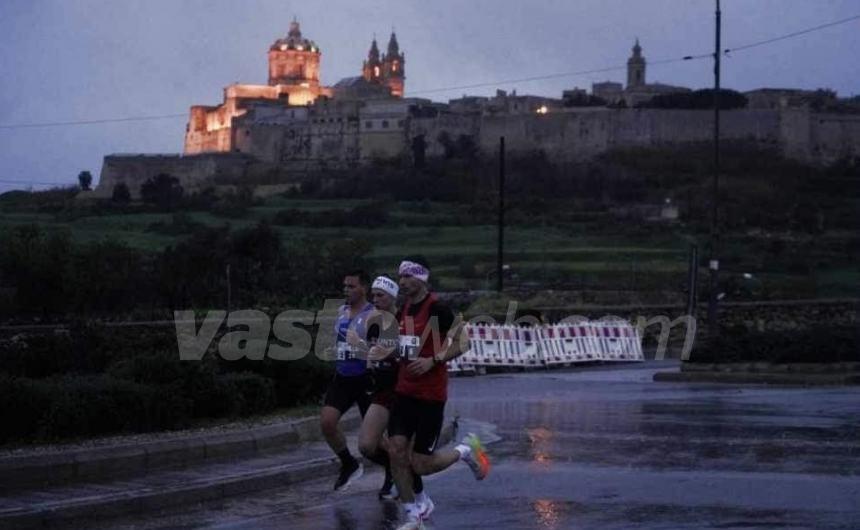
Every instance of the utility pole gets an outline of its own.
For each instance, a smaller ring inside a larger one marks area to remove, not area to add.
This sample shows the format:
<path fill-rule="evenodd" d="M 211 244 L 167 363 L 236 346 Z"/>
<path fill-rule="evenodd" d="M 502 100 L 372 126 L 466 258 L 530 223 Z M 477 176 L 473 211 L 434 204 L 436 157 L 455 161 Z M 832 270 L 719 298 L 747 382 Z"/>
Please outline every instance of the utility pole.
<path fill-rule="evenodd" d="M 721 38 L 721 19 L 720 0 L 716 0 L 715 25 L 714 78 L 713 104 L 714 108 L 714 162 L 710 240 L 710 260 L 709 264 L 710 278 L 708 313 L 708 337 L 715 337 L 719 334 L 718 317 L 718 294 L 719 284 L 718 280 L 719 268 L 718 250 L 719 244 L 719 221 L 718 216 L 719 196 L 720 158 L 720 76 Z"/>
<path fill-rule="evenodd" d="M 499 196 L 498 219 L 498 239 L 497 262 L 497 291 L 502 293 L 503 287 L 503 266 L 504 218 L 505 205 L 504 201 L 505 191 L 505 137 L 501 135 L 499 146 Z"/>
<path fill-rule="evenodd" d="M 232 309 L 231 305 L 232 301 L 231 276 L 231 265 L 227 263 L 226 267 L 227 299 L 227 309 L 228 315 Z"/>
<path fill-rule="evenodd" d="M 694 318 L 696 313 L 697 297 L 698 271 L 699 262 L 698 246 L 694 244 L 689 246 L 688 263 L 687 294 L 687 307 L 686 314 Z"/>

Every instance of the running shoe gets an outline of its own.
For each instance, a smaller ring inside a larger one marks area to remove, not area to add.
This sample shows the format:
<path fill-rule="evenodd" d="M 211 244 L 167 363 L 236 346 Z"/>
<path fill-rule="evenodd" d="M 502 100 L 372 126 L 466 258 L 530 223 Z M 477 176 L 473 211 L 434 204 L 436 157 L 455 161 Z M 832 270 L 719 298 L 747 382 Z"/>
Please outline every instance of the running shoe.
<path fill-rule="evenodd" d="M 468 464 L 477 480 L 482 480 L 486 477 L 490 470 L 490 462 L 488 457 L 482 446 L 479 438 L 474 433 L 470 433 L 463 439 L 462 444 L 466 445 L 471 449 L 462 459 Z"/>
<path fill-rule="evenodd" d="M 338 478 L 334 486 L 335 491 L 345 490 L 352 483 L 363 475 L 363 465 L 354 459 L 351 465 L 342 465 L 340 471 Z"/>
<path fill-rule="evenodd" d="M 416 496 L 416 504 L 419 506 L 421 519 L 426 520 L 430 517 L 435 507 L 435 505 L 431 498 L 427 494 L 422 492 L 422 493 Z"/>
<path fill-rule="evenodd" d="M 405 507 L 405 512 L 402 525 L 397 528 L 397 530 L 416 530 L 423 529 L 424 527 L 421 515 L 420 508 L 417 503 L 413 503 Z"/>

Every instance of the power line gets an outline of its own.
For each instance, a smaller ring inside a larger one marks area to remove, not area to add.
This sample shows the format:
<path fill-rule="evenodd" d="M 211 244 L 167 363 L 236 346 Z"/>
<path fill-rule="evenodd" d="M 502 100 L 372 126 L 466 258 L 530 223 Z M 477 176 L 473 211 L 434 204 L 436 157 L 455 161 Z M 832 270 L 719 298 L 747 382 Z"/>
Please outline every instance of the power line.
<path fill-rule="evenodd" d="M 622 65 L 588 70 L 550 74 L 538 76 L 466 85 L 428 89 L 409 92 L 412 94 L 420 94 L 477 88 L 527 82 L 594 74 L 628 69 L 626 65 Z M 649 65 L 659 65 L 698 59 L 708 58 L 712 57 L 712 54 L 702 54 L 698 55 L 686 56 L 679 58 L 665 59 L 653 61 L 649 61 Z"/>
<path fill-rule="evenodd" d="M 5 184 L 26 184 L 30 185 L 51 186 L 77 186 L 77 183 L 67 182 L 42 182 L 38 181 L 16 180 L 12 180 L 0 179 L 0 183 Z"/>
<path fill-rule="evenodd" d="M 35 128 L 52 127 L 76 125 L 82 125 L 139 121 L 149 121 L 187 117 L 187 112 L 180 114 L 173 114 L 150 116 L 127 117 L 92 120 L 69 121 L 61 122 L 48 122 L 38 123 L 20 124 L 0 125 L 0 129 L 12 129 Z"/>
<path fill-rule="evenodd" d="M 798 31 L 765 40 L 752 43 L 732 48 L 725 49 L 724 53 L 727 54 L 730 52 L 740 51 L 791 38 L 838 25 L 860 19 L 860 15 L 856 15 L 854 16 Z"/>

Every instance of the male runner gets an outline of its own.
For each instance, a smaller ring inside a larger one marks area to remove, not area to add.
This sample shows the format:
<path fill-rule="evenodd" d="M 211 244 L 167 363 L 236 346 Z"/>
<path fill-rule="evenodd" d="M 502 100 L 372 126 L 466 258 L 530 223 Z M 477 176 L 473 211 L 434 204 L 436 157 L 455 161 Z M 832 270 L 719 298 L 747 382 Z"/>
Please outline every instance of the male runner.
<path fill-rule="evenodd" d="M 378 495 L 381 500 L 390 500 L 396 498 L 390 466 L 387 440 L 383 436 L 389 422 L 390 412 L 395 399 L 394 389 L 397 381 L 397 372 L 399 365 L 397 358 L 397 348 L 399 344 L 399 324 L 395 316 L 396 310 L 396 299 L 399 289 L 397 282 L 386 276 L 379 276 L 374 280 L 371 290 L 371 298 L 375 309 L 367 319 L 367 341 L 362 340 L 354 330 L 348 332 L 348 342 L 363 352 L 367 352 L 369 383 L 369 388 L 372 393 L 371 404 L 363 419 L 359 434 L 359 449 L 366 458 L 384 467 L 385 471 L 385 478 Z M 423 492 L 423 482 L 419 475 L 413 474 L 413 488 L 419 500 L 429 498 Z M 433 502 L 428 500 L 424 506 L 429 506 Z"/>
<path fill-rule="evenodd" d="M 406 515 L 406 527 L 417 527 L 432 511 L 432 507 L 422 510 L 414 495 L 410 468 L 420 475 L 432 474 L 443 470 L 461 460 L 468 464 L 477 479 L 482 480 L 489 473 L 490 463 L 477 436 L 470 434 L 453 449 L 434 450 L 442 427 L 447 396 L 447 371 L 446 362 L 462 354 L 460 334 L 464 328 L 461 321 L 455 327 L 452 310 L 428 290 L 429 270 L 426 260 L 420 256 L 404 259 L 399 268 L 399 283 L 405 302 L 400 312 L 401 365 L 395 390 L 396 398 L 389 425 L 389 443 L 392 471 Z"/>
<path fill-rule="evenodd" d="M 334 490 L 342 490 L 363 475 L 363 466 L 351 455 L 344 436 L 338 425 L 340 418 L 354 404 L 358 405 L 362 418 L 367 411 L 370 401 L 367 391 L 366 363 L 347 342 L 347 332 L 354 329 L 359 336 L 366 336 L 366 319 L 374 307 L 366 301 L 370 277 L 365 271 L 355 270 L 344 276 L 343 287 L 346 303 L 340 309 L 336 324 L 336 373 L 328 388 L 320 417 L 321 430 L 326 441 L 341 461 L 340 473 L 334 485 Z"/>

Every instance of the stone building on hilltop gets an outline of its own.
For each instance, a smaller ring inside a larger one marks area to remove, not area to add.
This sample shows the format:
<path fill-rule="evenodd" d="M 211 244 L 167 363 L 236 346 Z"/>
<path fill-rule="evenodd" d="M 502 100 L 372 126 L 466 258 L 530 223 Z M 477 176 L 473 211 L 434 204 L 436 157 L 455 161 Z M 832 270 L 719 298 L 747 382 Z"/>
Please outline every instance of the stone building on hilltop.
<path fill-rule="evenodd" d="M 592 95 L 576 87 L 555 98 L 498 90 L 494 96 L 467 96 L 444 103 L 405 96 L 405 57 L 393 32 L 385 53 L 381 53 L 374 37 L 359 76 L 342 79 L 328 88 L 320 83 L 321 51 L 315 42 L 302 36 L 298 21 L 293 20 L 286 37 L 277 39 L 268 50 L 268 84 L 234 84 L 224 88 L 224 101 L 218 106 L 191 106 L 182 155 L 106 155 L 95 196 L 109 197 L 118 183 L 127 185 L 133 197 L 138 197 L 141 183 L 161 172 L 175 176 L 188 193 L 214 185 L 290 186 L 302 175 L 333 169 L 347 169 L 385 159 L 418 160 L 416 150 L 420 145 L 421 157 L 489 156 L 497 152 L 499 137 L 505 136 L 508 156 L 528 156 L 538 153 L 558 163 L 580 163 L 613 149 L 632 147 L 662 147 L 673 144 L 712 141 L 713 110 L 637 108 L 639 104 L 657 95 L 690 91 L 684 87 L 646 82 L 647 63 L 637 38 L 627 65 L 627 85 L 610 81 L 592 84 Z M 750 107 L 722 112 L 721 137 L 780 150 L 785 156 L 816 164 L 826 164 L 860 154 L 860 115 L 822 111 L 826 106 L 803 103 L 827 101 L 831 92 L 763 89 L 748 93 Z M 597 97 L 610 104 L 602 107 Z"/>
<path fill-rule="evenodd" d="M 368 57 L 362 67 L 362 77 L 344 79 L 331 87 L 321 86 L 320 81 L 321 51 L 316 42 L 303 37 L 298 20 L 291 21 L 287 37 L 277 39 L 268 49 L 268 85 L 234 84 L 224 88 L 224 101 L 218 106 L 192 106 L 186 132 L 183 152 L 187 155 L 224 152 L 244 152 L 248 142 L 237 136 L 237 130 L 249 135 L 247 126 L 257 124 L 294 125 L 306 121 L 309 114 L 305 107 L 312 105 L 320 98 L 330 98 L 337 95 L 339 99 L 360 100 L 382 98 L 399 98 L 403 96 L 405 85 L 405 53 L 401 53 L 395 34 L 391 34 L 386 54 L 380 54 L 374 37 Z"/>
<path fill-rule="evenodd" d="M 656 95 L 684 92 L 690 92 L 689 88 L 660 83 L 646 83 L 646 76 L 647 61 L 642 54 L 642 48 L 637 37 L 632 49 L 632 53 L 627 62 L 627 83 L 624 89 L 620 83 L 609 81 L 592 84 L 592 95 L 599 97 L 612 105 L 622 104 L 631 108 L 648 101 Z"/>

